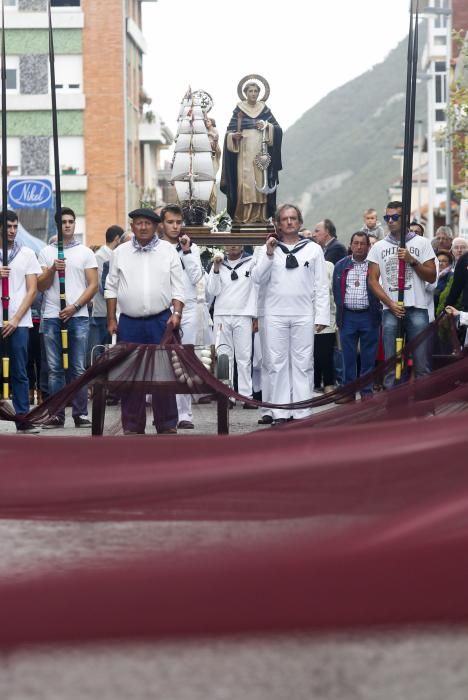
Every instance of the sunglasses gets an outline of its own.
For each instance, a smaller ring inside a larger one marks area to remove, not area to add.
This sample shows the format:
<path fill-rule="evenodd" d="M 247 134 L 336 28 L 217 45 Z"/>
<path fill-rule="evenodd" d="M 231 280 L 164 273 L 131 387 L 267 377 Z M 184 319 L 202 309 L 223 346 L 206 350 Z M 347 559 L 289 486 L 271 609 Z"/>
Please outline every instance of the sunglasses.
<path fill-rule="evenodd" d="M 384 215 L 383 219 L 387 222 L 391 221 L 395 222 L 399 220 L 400 219 L 400 215 L 398 214 L 394 214 L 392 215 Z"/>

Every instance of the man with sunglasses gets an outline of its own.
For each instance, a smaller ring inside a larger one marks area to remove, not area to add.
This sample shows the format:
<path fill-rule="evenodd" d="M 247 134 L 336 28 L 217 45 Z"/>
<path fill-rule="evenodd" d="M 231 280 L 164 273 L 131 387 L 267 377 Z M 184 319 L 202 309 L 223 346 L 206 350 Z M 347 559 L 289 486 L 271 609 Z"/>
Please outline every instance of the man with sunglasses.
<path fill-rule="evenodd" d="M 398 201 L 388 202 L 384 218 L 389 232 L 385 238 L 374 245 L 368 254 L 369 268 L 369 289 L 383 303 L 383 339 L 385 359 L 394 356 L 399 319 L 403 319 L 405 338 L 410 341 L 429 325 L 428 302 L 426 291 L 426 283 L 434 283 L 437 278 L 434 249 L 426 238 L 408 230 L 406 236 L 406 246 L 400 249 L 400 238 L 402 203 Z M 420 377 L 430 372 L 430 365 L 426 343 L 420 343 L 413 353 L 415 376 Z M 399 260 L 405 260 L 405 273 L 404 306 L 398 303 Z M 390 372 L 385 379 L 385 385 L 388 389 L 394 384 L 395 378 L 394 373 Z"/>

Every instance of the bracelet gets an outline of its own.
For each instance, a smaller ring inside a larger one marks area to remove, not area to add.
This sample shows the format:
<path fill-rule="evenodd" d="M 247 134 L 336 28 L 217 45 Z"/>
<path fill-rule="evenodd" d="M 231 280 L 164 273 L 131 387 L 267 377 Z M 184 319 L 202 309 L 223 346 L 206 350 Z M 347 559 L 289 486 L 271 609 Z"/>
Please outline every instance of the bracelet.
<path fill-rule="evenodd" d="M 415 260 L 409 263 L 409 265 L 413 268 L 417 267 L 420 264 L 419 261 Z"/>
<path fill-rule="evenodd" d="M 178 316 L 180 317 L 183 315 L 180 312 L 176 311 L 174 311 L 173 314 Z"/>

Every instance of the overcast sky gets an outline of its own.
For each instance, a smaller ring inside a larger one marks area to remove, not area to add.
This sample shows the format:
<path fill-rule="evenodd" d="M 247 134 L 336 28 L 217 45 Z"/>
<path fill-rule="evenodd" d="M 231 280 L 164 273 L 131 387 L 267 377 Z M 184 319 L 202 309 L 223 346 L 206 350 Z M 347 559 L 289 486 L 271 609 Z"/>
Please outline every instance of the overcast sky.
<path fill-rule="evenodd" d="M 286 129 L 329 92 L 381 62 L 407 33 L 409 21 L 409 0 L 233 0 L 159 0 L 155 2 L 143 2 L 143 31 L 148 43 L 148 51 L 144 60 L 144 87 L 153 100 L 152 106 L 175 134 L 179 106 L 188 85 L 195 89 L 202 89 L 210 93 L 215 103 L 212 112 L 222 137 L 237 100 L 237 86 L 240 79 L 249 72 L 263 75 L 270 82 L 271 94 L 268 103 L 280 125 Z M 385 85 L 382 85 L 382 100 L 386 100 Z"/>

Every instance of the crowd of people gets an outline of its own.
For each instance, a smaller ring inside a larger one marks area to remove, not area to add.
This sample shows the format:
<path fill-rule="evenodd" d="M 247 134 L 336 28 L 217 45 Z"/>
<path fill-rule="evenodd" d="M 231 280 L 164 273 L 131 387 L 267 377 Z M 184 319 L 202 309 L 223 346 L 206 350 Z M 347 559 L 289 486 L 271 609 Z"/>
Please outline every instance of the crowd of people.
<path fill-rule="evenodd" d="M 36 256 L 29 248 L 16 244 L 18 216 L 8 210 L 8 258 L 0 267 L 0 276 L 9 278 L 9 321 L 2 328 L 3 341 L 11 359 L 11 392 L 19 433 L 38 432 L 38 428 L 22 418 L 34 401 L 41 401 L 84 373 L 92 360 L 94 350 L 109 344 L 114 333 L 118 341 L 159 344 L 169 324 L 181 333 L 183 344 L 210 345 L 229 357 L 231 379 L 242 396 L 276 404 L 291 404 L 290 408 L 262 410 L 258 423 L 277 425 L 309 415 L 311 409 L 300 406 L 318 392 L 328 392 L 374 370 L 377 361 L 395 355 L 397 329 L 402 325 L 407 341 L 422 332 L 442 309 L 466 325 L 468 306 L 468 242 L 454 237 L 449 227 L 440 227 L 432 241 L 427 240 L 421 223 L 412 222 L 406 235 L 406 247 L 400 248 L 402 202 L 388 202 L 384 217 L 386 232 L 374 209 L 364 211 L 364 226 L 351 234 L 348 248 L 338 240 L 334 223 L 326 217 L 310 231 L 304 227 L 302 213 L 294 204 L 281 204 L 274 214 L 275 231 L 263 245 L 248 250 L 237 244 L 215 251 L 205 268 L 200 249 L 188 236 L 181 208 L 175 205 L 130 211 L 130 232 L 114 224 L 106 230 L 104 245 L 94 252 L 75 238 L 75 212 L 65 207 L 61 213 L 64 259 L 60 259 L 55 239 Z M 125 434 L 143 434 L 146 427 L 146 402 L 152 402 L 156 431 L 161 435 L 194 428 L 191 400 L 210 400 L 204 396 L 157 394 L 147 397 L 136 394 L 121 397 L 122 425 Z M 432 352 L 443 352 L 426 342 L 416 346 L 412 358 L 412 376 L 420 377 L 431 372 Z M 71 412 L 76 428 L 90 427 L 86 386 L 72 396 Z M 46 427 L 59 428 L 65 425 L 65 411 L 51 417 Z M 361 401 L 371 398 L 377 386 L 372 381 L 360 390 Z M 404 264 L 404 306 L 397 299 L 402 260 Z M 63 364 L 64 328 L 67 332 L 68 368 Z M 384 378 L 385 389 L 396 383 L 391 371 Z M 350 393 L 337 402 L 353 402 L 357 397 Z M 65 299 L 60 293 L 65 279 Z"/>

